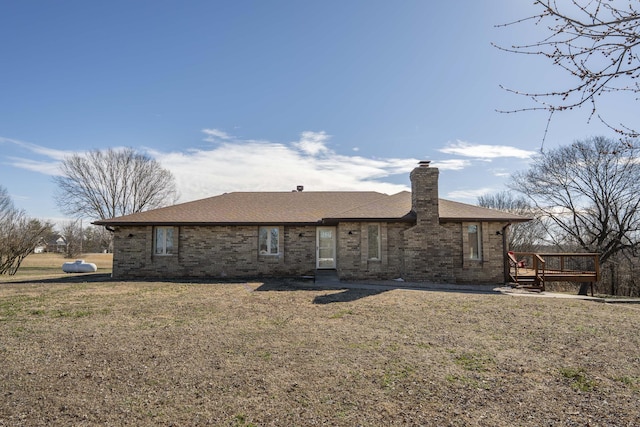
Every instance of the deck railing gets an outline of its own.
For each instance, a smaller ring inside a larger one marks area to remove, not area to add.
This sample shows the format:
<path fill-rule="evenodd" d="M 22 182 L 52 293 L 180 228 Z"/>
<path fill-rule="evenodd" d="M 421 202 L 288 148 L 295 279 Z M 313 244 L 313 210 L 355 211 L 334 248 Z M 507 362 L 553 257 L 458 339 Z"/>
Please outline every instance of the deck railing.
<path fill-rule="evenodd" d="M 586 283 L 594 283 L 600 279 L 600 271 L 599 254 L 595 253 L 544 253 L 522 252 L 509 252 L 507 257 L 510 269 L 510 279 L 518 283 L 526 282 L 531 283 L 534 287 L 544 290 L 544 282 L 559 281 Z"/>

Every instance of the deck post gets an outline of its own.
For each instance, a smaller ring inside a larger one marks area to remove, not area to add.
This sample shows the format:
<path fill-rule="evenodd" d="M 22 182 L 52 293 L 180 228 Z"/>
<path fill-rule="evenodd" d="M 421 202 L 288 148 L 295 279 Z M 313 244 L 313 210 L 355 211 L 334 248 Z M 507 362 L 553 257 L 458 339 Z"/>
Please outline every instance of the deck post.
<path fill-rule="evenodd" d="M 503 277 L 505 286 L 509 284 L 510 282 L 509 278 L 510 274 L 510 268 L 508 256 L 508 252 L 510 248 L 508 248 L 507 237 L 507 230 L 511 223 L 507 223 L 506 225 L 502 227 L 502 236 L 503 258 Z"/>
<path fill-rule="evenodd" d="M 580 282 L 580 287 L 577 295 L 586 296 L 588 295 L 589 283 L 594 283 L 592 282 L 582 282 L 581 284 Z"/>

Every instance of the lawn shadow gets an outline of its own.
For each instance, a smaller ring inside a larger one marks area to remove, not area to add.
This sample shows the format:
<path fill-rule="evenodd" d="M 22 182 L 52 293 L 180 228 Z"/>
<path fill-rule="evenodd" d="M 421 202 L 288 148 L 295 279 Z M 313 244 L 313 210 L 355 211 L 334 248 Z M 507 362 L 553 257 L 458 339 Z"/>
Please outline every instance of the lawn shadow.
<path fill-rule="evenodd" d="M 70 273 L 47 277 L 35 278 L 23 277 L 7 280 L 1 280 L 0 285 L 5 284 L 64 284 L 114 282 L 142 283 L 149 282 L 158 282 L 188 284 L 244 284 L 250 292 L 275 292 L 312 291 L 324 293 L 314 297 L 312 302 L 319 305 L 343 302 L 351 302 L 364 298 L 381 294 L 385 292 L 399 289 L 442 292 L 484 294 L 502 294 L 490 286 L 451 285 L 425 284 L 417 285 L 411 284 L 331 282 L 332 283 L 316 283 L 312 280 L 308 280 L 297 278 L 261 278 L 245 279 L 193 278 L 141 278 L 122 280 L 113 279 L 111 273 Z M 259 284 L 258 288 L 254 288 L 255 284 Z"/>
<path fill-rule="evenodd" d="M 71 273 L 64 275 L 57 275 L 54 277 L 42 278 L 24 277 L 0 281 L 0 285 L 5 284 L 19 284 L 23 283 L 46 284 L 75 283 L 98 282 L 103 282 L 112 281 L 111 273 Z"/>
<path fill-rule="evenodd" d="M 362 287 L 358 288 L 344 287 L 338 284 L 329 286 L 325 284 L 316 284 L 312 282 L 307 282 L 280 280 L 275 280 L 271 281 L 266 281 L 254 290 L 259 292 L 272 291 L 323 291 L 332 292 L 317 296 L 313 300 L 313 304 L 326 304 L 342 302 L 349 302 L 376 295 L 386 292 L 391 289 L 383 288 L 369 288 Z"/>
<path fill-rule="evenodd" d="M 381 294 L 388 291 L 385 289 L 355 289 L 349 288 L 337 293 L 333 293 L 317 296 L 313 300 L 313 304 L 326 304 L 344 302 L 352 302 L 364 298 Z"/>

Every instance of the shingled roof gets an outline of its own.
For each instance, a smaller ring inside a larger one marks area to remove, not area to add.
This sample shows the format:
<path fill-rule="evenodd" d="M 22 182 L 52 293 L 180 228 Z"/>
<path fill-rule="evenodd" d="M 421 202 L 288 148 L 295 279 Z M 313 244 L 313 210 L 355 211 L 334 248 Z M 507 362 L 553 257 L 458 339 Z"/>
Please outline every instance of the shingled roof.
<path fill-rule="evenodd" d="M 110 226 L 125 225 L 179 225 L 200 224 L 204 225 L 275 224 L 317 224 L 335 222 L 340 220 L 361 221 L 370 220 L 383 221 L 415 221 L 415 215 L 411 210 L 411 193 L 406 191 L 391 195 L 375 192 L 306 192 L 235 192 L 116 218 L 97 221 L 93 224 Z M 522 222 L 529 219 L 504 212 L 446 200 L 439 199 L 440 221 L 499 221 Z"/>

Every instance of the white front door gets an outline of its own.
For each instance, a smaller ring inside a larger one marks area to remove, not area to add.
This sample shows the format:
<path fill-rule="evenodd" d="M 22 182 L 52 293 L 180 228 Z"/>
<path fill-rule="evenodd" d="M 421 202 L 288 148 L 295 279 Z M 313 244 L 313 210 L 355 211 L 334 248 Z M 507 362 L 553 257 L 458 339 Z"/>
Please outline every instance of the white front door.
<path fill-rule="evenodd" d="M 316 269 L 336 269 L 336 227 L 318 227 L 317 232 Z"/>

